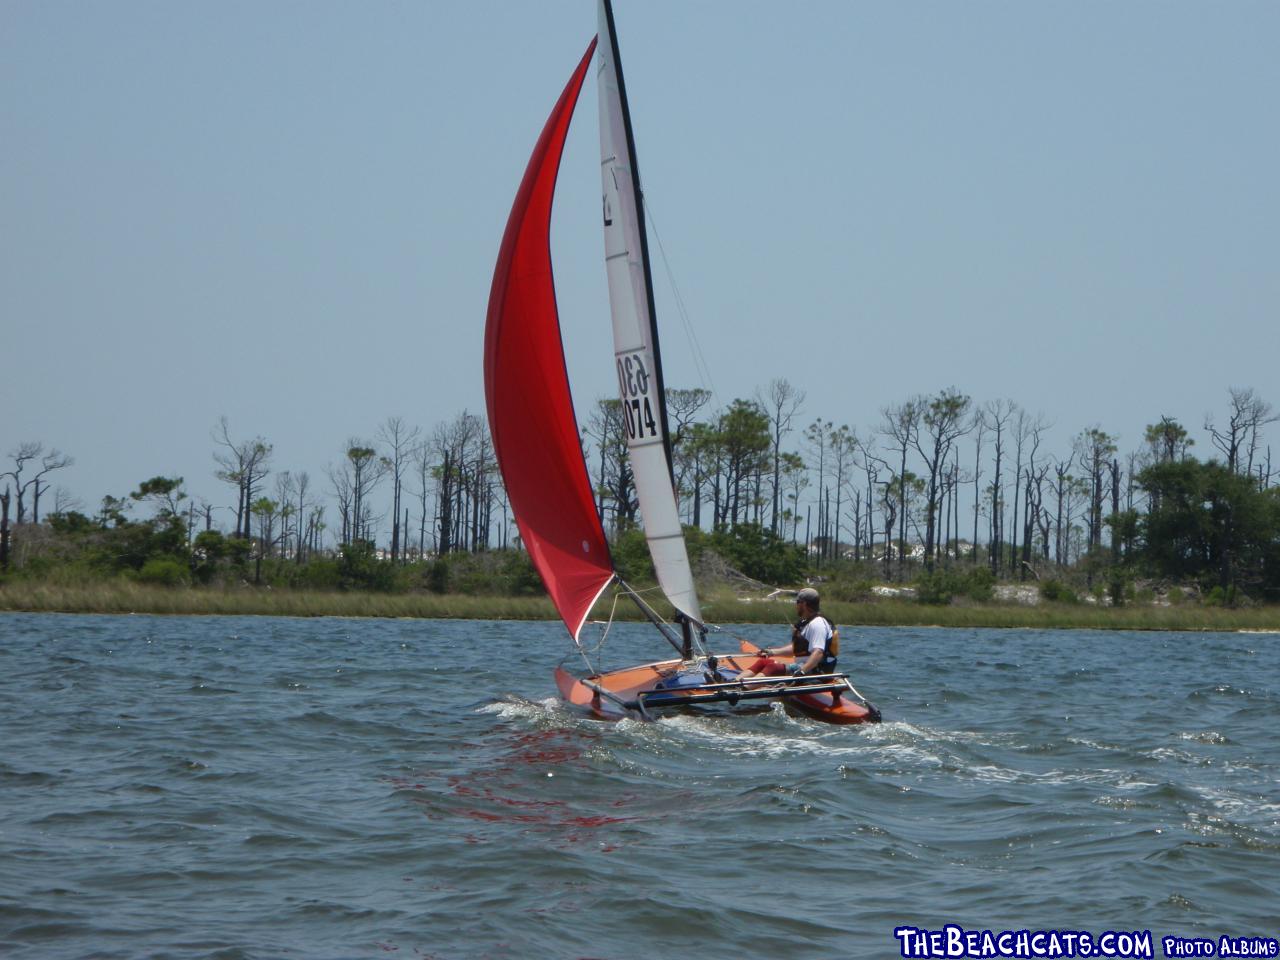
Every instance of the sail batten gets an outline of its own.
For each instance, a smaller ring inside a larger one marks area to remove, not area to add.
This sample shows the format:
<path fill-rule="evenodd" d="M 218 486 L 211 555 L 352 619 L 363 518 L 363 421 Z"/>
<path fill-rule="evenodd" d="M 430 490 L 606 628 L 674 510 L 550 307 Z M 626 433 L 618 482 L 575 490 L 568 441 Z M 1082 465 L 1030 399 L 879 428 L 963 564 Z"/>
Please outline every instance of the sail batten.
<path fill-rule="evenodd" d="M 485 384 L 487 409 L 495 452 L 522 540 L 570 634 L 576 639 L 593 604 L 615 576 L 583 454 L 565 364 L 553 278 L 549 238 L 554 190 L 567 131 L 597 41 L 593 39 L 553 110 L 532 153 L 512 209 L 501 246 L 491 288 L 485 336 Z"/>
<path fill-rule="evenodd" d="M 622 415 L 644 530 L 660 586 L 670 602 L 685 616 L 701 624 L 702 620 L 676 503 L 669 431 L 641 187 L 610 0 L 599 0 L 598 13 L 600 45 L 597 50 L 605 253 Z"/>

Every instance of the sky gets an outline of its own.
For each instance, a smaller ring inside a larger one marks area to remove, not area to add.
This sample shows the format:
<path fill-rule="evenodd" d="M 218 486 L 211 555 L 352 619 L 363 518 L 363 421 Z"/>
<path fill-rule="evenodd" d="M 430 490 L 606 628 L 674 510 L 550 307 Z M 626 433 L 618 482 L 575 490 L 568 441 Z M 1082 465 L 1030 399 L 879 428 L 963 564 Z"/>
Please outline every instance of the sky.
<path fill-rule="evenodd" d="M 646 198 L 667 386 L 712 388 L 721 405 L 783 377 L 807 392 L 801 422 L 819 417 L 870 432 L 885 405 L 952 386 L 982 402 L 1008 397 L 1053 423 L 1048 446 L 1065 454 L 1071 435 L 1097 424 L 1129 451 L 1162 414 L 1182 420 L 1207 456 L 1204 415 L 1225 416 L 1229 387 L 1252 387 L 1279 405 L 1280 171 L 1280 5 L 1268 2 L 803 2 L 616 0 L 616 16 Z M 183 475 L 192 494 L 229 506 L 234 492 L 214 479 L 212 430 L 224 414 L 236 439 L 261 435 L 274 445 L 274 469 L 309 472 L 318 485 L 353 437 L 371 438 L 392 414 L 427 430 L 465 410 L 484 412 L 481 343 L 494 259 L 515 191 L 542 123 L 595 30 L 595 0 L 343 3 L 0 0 L 0 454 L 33 439 L 76 457 L 56 480 L 91 511 L 106 492 L 122 496 L 152 475 Z M 569 368 L 580 412 L 615 389 L 600 227 L 596 95 L 589 75 L 562 164 L 551 243 Z"/>

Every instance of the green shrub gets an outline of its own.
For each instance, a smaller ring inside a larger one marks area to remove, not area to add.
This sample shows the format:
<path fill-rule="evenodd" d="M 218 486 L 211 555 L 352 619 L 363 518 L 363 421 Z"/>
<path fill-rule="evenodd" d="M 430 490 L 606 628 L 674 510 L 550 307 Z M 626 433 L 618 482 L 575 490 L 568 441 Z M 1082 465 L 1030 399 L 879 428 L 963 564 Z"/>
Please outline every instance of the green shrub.
<path fill-rule="evenodd" d="M 916 599 L 920 604 L 941 605 L 949 604 L 954 594 L 954 586 L 953 579 L 947 571 L 937 570 L 921 574 L 915 581 Z"/>
<path fill-rule="evenodd" d="M 758 524 L 742 523 L 729 528 L 720 527 L 708 537 L 708 545 L 727 560 L 730 565 L 747 576 L 767 584 L 791 584 L 801 580 L 804 572 L 804 554 L 802 548 L 789 542 Z"/>
<path fill-rule="evenodd" d="M 137 574 L 137 579 L 141 582 L 154 585 L 175 587 L 188 585 L 190 581 L 189 568 L 184 562 L 172 557 L 152 557 L 145 562 Z"/>
<path fill-rule="evenodd" d="M 710 551 L 722 558 L 729 566 L 750 578 L 767 584 L 788 585 L 804 579 L 803 550 L 757 524 L 741 523 L 731 527 L 722 526 L 709 534 L 693 526 L 685 526 L 686 548 L 691 563 L 696 569 L 704 554 Z M 653 583 L 656 577 L 643 531 L 633 527 L 617 535 L 609 545 L 615 568 L 624 580 L 633 583 Z"/>
<path fill-rule="evenodd" d="M 390 592 L 404 588 L 395 564 L 377 558 L 374 544 L 370 541 L 360 540 L 343 546 L 337 562 L 340 579 L 340 589 L 364 589 L 381 592 Z"/>
<path fill-rule="evenodd" d="M 1069 586 L 1057 580 L 1051 579 L 1040 583 L 1040 595 L 1045 601 L 1074 604 L 1078 602 L 1078 596 Z"/>
<path fill-rule="evenodd" d="M 643 531 L 637 528 L 632 528 L 617 535 L 610 545 L 610 550 L 616 570 L 623 580 L 632 583 L 653 583 L 656 578 L 647 543 Z"/>
<path fill-rule="evenodd" d="M 1229 607 L 1249 604 L 1248 598 L 1234 585 L 1225 588 L 1220 585 L 1216 585 L 1208 593 L 1203 596 L 1202 605 L 1216 607 Z"/>
<path fill-rule="evenodd" d="M 509 550 L 504 552 L 501 570 L 507 589 L 507 596 L 542 596 L 545 592 L 545 587 L 529 555 L 521 550 Z"/>
<path fill-rule="evenodd" d="M 292 584 L 303 588 L 326 591 L 342 589 L 342 573 L 337 558 L 319 557 L 311 560 L 298 568 L 292 579 Z"/>
<path fill-rule="evenodd" d="M 920 575 L 915 582 L 916 598 L 918 603 L 940 605 L 950 603 L 953 597 L 959 596 L 975 602 L 986 602 L 992 599 L 995 579 L 990 570 L 984 566 L 962 570 L 940 568 Z"/>
<path fill-rule="evenodd" d="M 991 570 L 985 566 L 971 568 L 963 576 L 963 584 L 960 592 L 969 599 L 978 602 L 987 602 L 993 598 L 995 577 Z"/>
<path fill-rule="evenodd" d="M 873 582 L 870 578 L 838 578 L 827 581 L 822 587 L 823 596 L 833 601 L 855 603 L 869 601 L 873 596 L 872 590 Z"/>
<path fill-rule="evenodd" d="M 423 580 L 428 590 L 438 594 L 449 592 L 450 578 L 450 567 L 446 558 L 440 557 L 426 565 L 423 575 Z"/>
<path fill-rule="evenodd" d="M 418 583 L 434 593 L 494 596 L 543 596 L 544 588 L 528 554 L 523 550 L 506 549 L 471 553 L 451 553 L 429 562 L 402 569 L 402 574 L 408 581 Z"/>

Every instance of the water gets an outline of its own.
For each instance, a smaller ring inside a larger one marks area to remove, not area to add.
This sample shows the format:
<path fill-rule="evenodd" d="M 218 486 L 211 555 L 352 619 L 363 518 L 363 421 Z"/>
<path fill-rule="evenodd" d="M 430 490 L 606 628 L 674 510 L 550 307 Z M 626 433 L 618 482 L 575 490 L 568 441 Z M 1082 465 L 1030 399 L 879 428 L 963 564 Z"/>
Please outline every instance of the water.
<path fill-rule="evenodd" d="M 0 956 L 21 958 L 218 957 L 634 958 L 716 950 L 736 958 L 897 956 L 894 926 L 1143 931 L 1160 936 L 1276 935 L 1280 929 L 1280 636 L 911 629 L 843 630 L 844 664 L 887 717 L 880 727 L 830 727 L 772 710 L 737 718 L 690 716 L 609 725 L 574 717 L 556 700 L 549 672 L 568 644 L 559 625 L 444 621 L 0 615 Z M 642 625 L 615 626 L 613 665 L 664 652 Z M 777 630 L 748 626 L 744 635 L 778 641 Z"/>

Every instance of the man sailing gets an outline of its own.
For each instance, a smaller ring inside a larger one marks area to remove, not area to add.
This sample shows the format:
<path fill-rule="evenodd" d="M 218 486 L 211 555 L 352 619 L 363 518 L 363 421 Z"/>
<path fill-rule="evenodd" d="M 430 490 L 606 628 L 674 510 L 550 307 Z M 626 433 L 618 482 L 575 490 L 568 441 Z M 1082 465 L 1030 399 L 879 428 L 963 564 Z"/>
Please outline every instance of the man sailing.
<path fill-rule="evenodd" d="M 793 674 L 832 673 L 835 669 L 838 651 L 838 634 L 834 626 L 820 611 L 820 595 L 814 588 L 804 588 L 797 593 L 796 602 L 798 620 L 793 628 L 791 643 L 773 648 L 761 648 L 761 655 L 737 678 L 743 680 L 758 676 L 776 676 L 788 673 Z M 794 653 L 795 662 L 787 666 L 771 658 Z"/>

